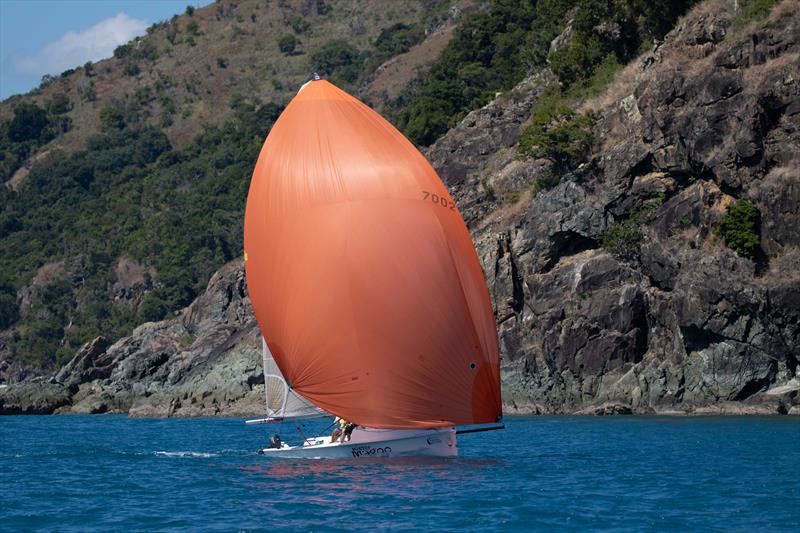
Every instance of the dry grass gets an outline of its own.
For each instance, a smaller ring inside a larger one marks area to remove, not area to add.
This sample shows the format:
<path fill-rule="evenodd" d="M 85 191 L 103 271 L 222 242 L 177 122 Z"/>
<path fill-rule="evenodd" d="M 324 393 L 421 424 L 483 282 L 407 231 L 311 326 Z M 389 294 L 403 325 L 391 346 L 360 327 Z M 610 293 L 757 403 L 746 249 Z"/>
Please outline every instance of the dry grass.
<path fill-rule="evenodd" d="M 8 119 L 17 103 L 32 102 L 42 106 L 56 94 L 63 92 L 74 106 L 68 114 L 74 124 L 72 130 L 50 143 L 46 148 L 58 147 L 70 152 L 84 145 L 86 138 L 98 130 L 100 110 L 116 102 L 131 101 L 137 90 L 148 86 L 154 91 L 159 78 L 169 82 L 162 94 L 171 99 L 177 109 L 172 125 L 162 129 L 177 148 L 192 141 L 205 123 L 218 125 L 230 116 L 229 98 L 236 93 L 261 102 L 286 102 L 309 76 L 309 51 L 332 39 L 345 39 L 361 50 L 369 48 L 383 29 L 399 22 L 410 24 L 422 20 L 429 8 L 424 0 L 399 3 L 394 0 L 328 0 L 331 11 L 323 17 L 309 11 L 309 2 L 282 3 L 257 0 L 223 0 L 195 10 L 193 16 L 180 15 L 172 22 L 155 27 L 149 34 L 134 41 L 134 47 L 152 43 L 160 55 L 153 61 L 142 59 L 136 61 L 142 71 L 137 76 L 127 76 L 122 72 L 127 60 L 110 58 L 95 63 L 91 77 L 80 67 L 63 78 L 59 76 L 52 83 L 25 95 L 14 96 L 0 103 L 0 118 Z M 299 36 L 303 53 L 287 56 L 278 51 L 277 40 L 280 35 L 292 31 L 286 22 L 292 13 L 303 16 L 311 25 L 310 31 Z M 160 127 L 162 107 L 156 99 L 141 107 L 149 123 Z M 94 84 L 96 101 L 82 100 L 80 88 Z M 191 36 L 196 46 L 190 46 L 187 25 L 191 20 L 198 24 L 198 35 Z M 169 42 L 168 33 L 176 30 L 175 44 Z M 222 69 L 216 58 L 223 58 L 228 67 Z M 356 20 L 362 23 L 357 31 L 353 28 Z M 282 87 L 276 89 L 272 80 L 279 82 Z M 180 113 L 185 109 L 191 112 L 186 117 Z"/>
<path fill-rule="evenodd" d="M 480 221 L 473 231 L 478 232 L 490 227 L 506 227 L 515 221 L 520 219 L 533 199 L 534 194 L 532 190 L 528 189 L 523 189 L 515 202 L 502 205 L 490 213 Z"/>
<path fill-rule="evenodd" d="M 413 47 L 408 52 L 399 55 L 387 61 L 376 70 L 376 76 L 358 93 L 379 110 L 398 95 L 401 90 L 420 73 L 424 71 L 433 63 L 452 36 L 456 27 L 454 20 L 449 22 L 427 37 L 424 41 Z"/>
<path fill-rule="evenodd" d="M 48 263 L 40 267 L 37 271 L 31 283 L 31 286 L 41 287 L 49 284 L 61 277 L 66 272 L 64 260 Z"/>
<path fill-rule="evenodd" d="M 770 14 L 770 20 L 777 23 L 781 18 L 796 16 L 800 11 L 800 0 L 785 0 L 773 8 Z"/>
<path fill-rule="evenodd" d="M 770 285 L 776 281 L 780 281 L 786 283 L 800 283 L 800 268 L 797 267 L 800 265 L 800 249 L 796 247 L 787 247 L 780 254 L 770 259 L 769 267 L 762 277 L 757 280 L 766 285 Z"/>
<path fill-rule="evenodd" d="M 579 108 L 582 113 L 590 110 L 605 111 L 620 105 L 625 98 L 632 94 L 638 84 L 650 76 L 656 67 L 661 73 L 671 71 L 687 79 L 700 75 L 710 69 L 718 54 L 725 50 L 729 44 L 743 39 L 745 35 L 763 27 L 764 22 L 752 21 L 737 26 L 733 23 L 736 17 L 730 0 L 709 0 L 699 4 L 679 20 L 674 29 L 659 48 L 645 53 L 618 72 L 604 93 L 583 103 Z M 800 77 L 800 53 L 788 53 L 766 63 L 742 70 L 745 86 L 750 90 L 757 90 L 764 83 L 770 83 L 770 76 L 778 72 L 785 71 L 796 77 Z M 677 37 L 679 32 L 710 17 L 726 19 L 732 22 L 724 39 L 717 44 L 707 43 L 690 46 Z M 626 139 L 630 126 L 627 119 L 608 121 L 609 130 L 604 137 L 603 147 L 607 149 Z M 768 20 L 776 23 L 787 17 L 795 17 L 800 10 L 800 0 L 785 0 L 772 9 Z M 649 67 L 643 68 L 646 60 L 653 61 Z"/>
<path fill-rule="evenodd" d="M 153 279 L 157 273 L 153 267 L 147 267 L 141 264 L 129 257 L 125 256 L 121 256 L 118 261 L 115 271 L 117 276 L 117 282 L 115 285 L 121 284 L 123 286 L 131 286 L 137 283 L 143 282 L 145 278 L 145 274 L 149 274 Z"/>
<path fill-rule="evenodd" d="M 685 43 L 675 41 L 674 30 L 666 38 L 664 43 L 654 52 L 648 50 L 632 61 L 616 74 L 604 93 L 583 103 L 578 110 L 584 112 L 590 110 L 602 111 L 619 104 L 626 96 L 630 95 L 638 83 L 647 77 L 655 65 L 661 69 L 678 68 L 682 67 L 691 60 L 707 58 L 710 54 L 710 49 L 706 46 L 686 47 Z M 697 5 L 676 22 L 676 29 L 684 28 L 708 16 L 732 16 L 732 5 L 729 1 L 721 0 L 708 0 Z M 644 71 L 643 67 L 644 63 L 650 56 L 654 60 L 653 64 Z M 706 68 L 705 63 L 697 68 Z"/>
<path fill-rule="evenodd" d="M 602 111 L 618 104 L 624 98 L 631 93 L 643 76 L 642 67 L 642 61 L 649 53 L 649 52 L 640 56 L 629 63 L 616 74 L 604 93 L 601 94 L 582 103 L 578 109 L 581 114 L 591 110 L 598 111 Z"/>
<path fill-rule="evenodd" d="M 753 66 L 743 70 L 743 78 L 746 88 L 758 90 L 764 83 L 771 83 L 774 75 L 781 72 L 790 73 L 796 80 L 800 75 L 800 52 L 795 52 L 791 53 L 785 53 L 779 57 L 768 61 L 762 64 Z"/>

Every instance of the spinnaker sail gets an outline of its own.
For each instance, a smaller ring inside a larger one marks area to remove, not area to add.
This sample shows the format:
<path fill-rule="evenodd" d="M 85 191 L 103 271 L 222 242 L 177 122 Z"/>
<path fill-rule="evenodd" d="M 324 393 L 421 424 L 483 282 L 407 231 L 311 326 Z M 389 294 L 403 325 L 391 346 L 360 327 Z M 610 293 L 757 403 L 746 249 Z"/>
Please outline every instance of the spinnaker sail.
<path fill-rule="evenodd" d="M 400 132 L 373 110 L 327 81 L 312 81 L 302 88 L 277 120 L 264 144 L 254 171 L 247 200 L 244 238 L 247 281 L 254 312 L 275 361 L 289 388 L 317 407 L 362 426 L 391 429 L 426 428 L 495 423 L 501 418 L 498 342 L 488 289 L 466 225 L 449 193 L 427 160 Z"/>

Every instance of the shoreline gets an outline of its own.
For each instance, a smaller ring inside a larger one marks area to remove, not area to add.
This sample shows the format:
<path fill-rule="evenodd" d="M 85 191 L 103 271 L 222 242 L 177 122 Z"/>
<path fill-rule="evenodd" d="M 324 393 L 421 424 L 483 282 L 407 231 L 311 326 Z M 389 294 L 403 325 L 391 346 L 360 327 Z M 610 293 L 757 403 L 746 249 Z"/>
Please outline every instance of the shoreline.
<path fill-rule="evenodd" d="M 685 418 L 704 417 L 723 417 L 800 416 L 800 406 L 796 405 L 787 406 L 781 402 L 755 405 L 729 402 L 725 404 L 697 406 L 684 408 L 633 408 L 629 405 L 616 402 L 607 402 L 603 404 L 587 406 L 579 409 L 564 410 L 552 409 L 545 410 L 540 407 L 522 408 L 509 405 L 504 406 L 504 417 L 593 417 L 616 416 Z M 169 413 L 169 409 L 149 409 L 135 408 L 127 411 L 115 410 L 96 412 L 74 411 L 65 406 L 50 412 L 0 412 L 0 416 L 82 416 L 86 415 L 99 416 L 105 415 L 124 416 L 134 419 L 166 419 L 170 418 L 183 419 L 207 418 L 235 419 L 264 417 L 263 411 L 238 410 L 211 412 L 207 410 L 198 410 L 193 413 L 180 411 Z"/>

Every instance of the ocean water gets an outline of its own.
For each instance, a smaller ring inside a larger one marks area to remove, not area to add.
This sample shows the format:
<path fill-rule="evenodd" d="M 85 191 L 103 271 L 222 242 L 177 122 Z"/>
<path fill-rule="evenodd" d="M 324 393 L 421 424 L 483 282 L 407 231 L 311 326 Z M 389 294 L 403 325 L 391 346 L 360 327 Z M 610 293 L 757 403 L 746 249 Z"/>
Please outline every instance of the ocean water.
<path fill-rule="evenodd" d="M 461 456 L 456 459 L 415 458 L 360 461 L 308 461 L 267 459 L 255 453 L 266 441 L 266 426 L 246 426 L 236 419 L 130 419 L 120 416 L 61 416 L 57 417 L 0 417 L 0 531 L 119 531 L 232 531 L 251 530 L 334 531 L 388 529 L 411 529 L 447 531 L 606 530 L 800 531 L 800 417 L 719 417 L 697 418 L 626 417 L 510 417 L 505 430 L 459 436 Z M 293 434 L 289 425 L 281 428 L 284 438 Z"/>

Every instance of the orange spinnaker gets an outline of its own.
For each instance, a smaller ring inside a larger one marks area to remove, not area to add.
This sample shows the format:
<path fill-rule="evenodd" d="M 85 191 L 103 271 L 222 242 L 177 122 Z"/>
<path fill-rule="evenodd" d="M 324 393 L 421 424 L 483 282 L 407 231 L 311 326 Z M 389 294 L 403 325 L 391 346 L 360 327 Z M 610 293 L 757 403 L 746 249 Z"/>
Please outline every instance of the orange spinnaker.
<path fill-rule="evenodd" d="M 498 343 L 489 295 L 469 233 L 448 191 L 424 156 L 396 129 L 373 110 L 327 81 L 313 81 L 305 85 L 284 110 L 266 139 L 254 171 L 247 201 L 244 232 L 247 284 L 257 320 L 277 364 L 290 386 L 317 406 L 354 423 L 377 428 L 420 428 L 497 422 L 501 414 Z"/>

